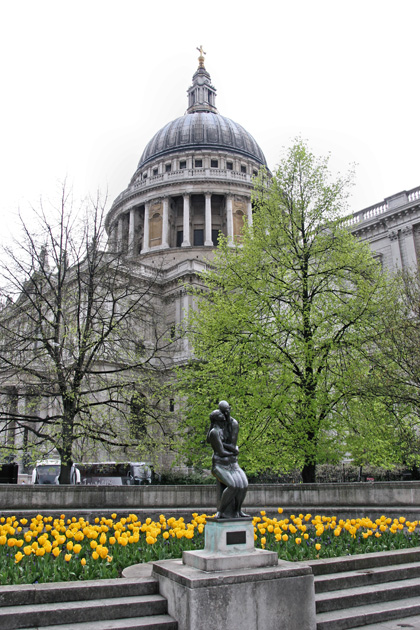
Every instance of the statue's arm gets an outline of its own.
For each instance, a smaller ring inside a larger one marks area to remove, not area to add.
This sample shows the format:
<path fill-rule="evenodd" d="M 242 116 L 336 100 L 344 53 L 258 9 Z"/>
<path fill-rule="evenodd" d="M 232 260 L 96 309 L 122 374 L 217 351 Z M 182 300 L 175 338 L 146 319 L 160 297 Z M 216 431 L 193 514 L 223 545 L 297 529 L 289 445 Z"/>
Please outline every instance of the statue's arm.
<path fill-rule="evenodd" d="M 233 418 L 231 418 L 231 428 L 232 442 L 232 446 L 233 444 L 236 448 L 238 438 L 239 430 L 239 425 L 237 421 Z"/>
<path fill-rule="evenodd" d="M 219 432 L 213 429 L 209 432 L 208 439 L 214 451 L 218 456 L 223 457 L 227 457 L 231 455 L 231 452 L 225 449 L 225 446 L 220 437 Z"/>
<path fill-rule="evenodd" d="M 239 450 L 237 446 L 233 444 L 223 442 L 223 446 L 225 450 L 227 450 L 236 455 L 238 454 Z"/>

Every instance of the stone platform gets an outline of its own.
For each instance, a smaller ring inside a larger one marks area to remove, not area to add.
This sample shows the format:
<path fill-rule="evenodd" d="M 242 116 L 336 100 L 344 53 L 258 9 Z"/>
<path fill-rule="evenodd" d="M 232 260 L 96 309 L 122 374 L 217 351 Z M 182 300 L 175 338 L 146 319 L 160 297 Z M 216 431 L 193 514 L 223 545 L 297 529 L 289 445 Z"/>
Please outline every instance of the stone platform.
<path fill-rule="evenodd" d="M 167 560 L 153 563 L 152 576 L 159 581 L 159 592 L 168 600 L 168 613 L 177 620 L 179 630 L 262 630 L 280 628 L 290 630 L 316 630 L 315 615 L 314 580 L 311 568 L 302 564 L 278 561 L 277 553 L 255 548 L 252 519 L 208 520 L 205 531 L 205 546 L 204 550 L 183 552 L 183 560 Z"/>

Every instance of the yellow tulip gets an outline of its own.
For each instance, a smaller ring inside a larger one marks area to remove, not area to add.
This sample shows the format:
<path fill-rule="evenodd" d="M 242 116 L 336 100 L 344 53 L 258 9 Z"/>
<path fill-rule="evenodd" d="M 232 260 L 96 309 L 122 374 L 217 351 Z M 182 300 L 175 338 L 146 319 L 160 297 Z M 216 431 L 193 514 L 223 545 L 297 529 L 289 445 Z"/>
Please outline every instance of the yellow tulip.
<path fill-rule="evenodd" d="M 102 559 L 106 558 L 108 554 L 108 548 L 106 547 L 99 547 L 98 545 L 97 551 Z"/>

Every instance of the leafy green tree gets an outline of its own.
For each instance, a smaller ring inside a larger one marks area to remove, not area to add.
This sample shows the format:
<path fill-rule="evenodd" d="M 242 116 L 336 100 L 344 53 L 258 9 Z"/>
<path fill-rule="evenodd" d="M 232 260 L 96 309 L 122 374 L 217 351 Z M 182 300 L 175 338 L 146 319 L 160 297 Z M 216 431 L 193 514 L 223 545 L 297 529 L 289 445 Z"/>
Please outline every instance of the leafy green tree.
<path fill-rule="evenodd" d="M 388 410 L 388 414 L 394 416 L 400 448 L 399 462 L 409 467 L 418 475 L 418 467 L 420 463 L 419 433 L 420 411 L 420 279 L 418 271 L 411 270 L 399 273 L 394 280 L 396 295 L 389 308 L 380 313 L 378 332 L 368 350 L 367 355 L 370 365 L 368 378 L 361 379 L 360 387 L 364 392 L 365 396 L 369 396 Z"/>
<path fill-rule="evenodd" d="M 370 370 L 364 350 L 377 333 L 378 313 L 387 307 L 389 295 L 386 278 L 367 246 L 355 240 L 346 228 L 343 219 L 351 176 L 331 178 L 327 158 L 316 158 L 299 139 L 290 149 L 272 178 L 263 173 L 255 183 L 253 226 L 246 226 L 239 242 L 222 241 L 211 265 L 201 277 L 203 287 L 194 290 L 198 303 L 189 321 L 189 333 L 195 357 L 179 375 L 186 416 L 186 449 L 192 459 L 203 460 L 204 446 L 202 442 L 209 413 L 220 399 L 228 399 L 240 424 L 241 460 L 248 470 L 301 468 L 303 482 L 315 482 L 316 463 L 339 460 L 346 451 L 345 424 L 350 422 L 345 404 L 359 393 L 352 379 L 357 372 Z"/>

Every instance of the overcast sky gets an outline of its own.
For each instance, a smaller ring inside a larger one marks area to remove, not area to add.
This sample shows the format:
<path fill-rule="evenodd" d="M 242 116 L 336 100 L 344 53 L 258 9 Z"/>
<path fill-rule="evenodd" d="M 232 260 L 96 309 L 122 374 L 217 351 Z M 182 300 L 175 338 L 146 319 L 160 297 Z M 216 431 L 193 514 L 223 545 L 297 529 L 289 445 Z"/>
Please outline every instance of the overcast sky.
<path fill-rule="evenodd" d="M 218 93 L 216 102 L 219 112 L 244 126 L 260 145 L 272 170 L 278 162 L 283 148 L 300 134 L 317 154 L 331 153 L 332 170 L 346 171 L 349 163 L 357 163 L 356 182 L 349 206 L 355 212 L 399 191 L 420 186 L 420 139 L 419 0 L 322 0 L 213 2 L 121 0 L 0 0 L 0 41 L 2 97 L 0 103 L 0 212 L 3 236 L 19 207 L 24 211 L 41 198 L 56 197 L 57 186 L 66 176 L 78 196 L 108 190 L 109 204 L 127 186 L 146 143 L 166 123 L 184 114 L 187 106 L 186 92 L 198 64 L 196 47 L 202 45 L 207 54 L 205 64 Z"/>

